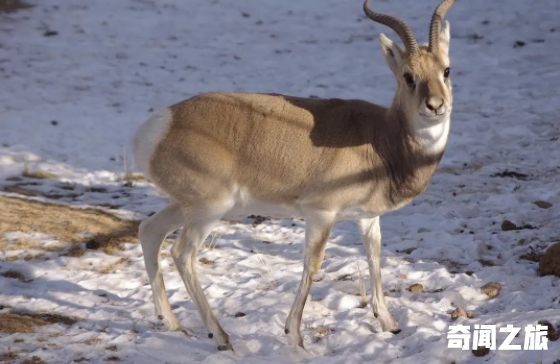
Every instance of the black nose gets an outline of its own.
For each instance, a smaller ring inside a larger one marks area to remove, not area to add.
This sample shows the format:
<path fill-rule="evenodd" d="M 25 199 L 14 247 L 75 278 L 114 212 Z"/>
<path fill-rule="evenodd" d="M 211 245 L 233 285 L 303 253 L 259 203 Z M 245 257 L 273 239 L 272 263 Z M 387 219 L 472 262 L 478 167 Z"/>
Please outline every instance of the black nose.
<path fill-rule="evenodd" d="M 425 103 L 427 108 L 432 111 L 436 111 L 440 109 L 444 103 L 443 98 L 439 97 L 437 97 L 431 96 L 433 97 L 426 98 Z"/>

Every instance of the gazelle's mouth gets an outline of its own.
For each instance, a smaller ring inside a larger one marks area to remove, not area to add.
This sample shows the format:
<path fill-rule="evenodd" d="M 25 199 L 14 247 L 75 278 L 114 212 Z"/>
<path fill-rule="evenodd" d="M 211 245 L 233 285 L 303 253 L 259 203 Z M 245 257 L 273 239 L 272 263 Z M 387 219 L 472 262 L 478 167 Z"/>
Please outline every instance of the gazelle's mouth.
<path fill-rule="evenodd" d="M 433 112 L 435 113 L 426 114 L 428 113 L 419 112 L 419 115 L 424 119 L 436 120 L 446 118 L 450 113 L 449 109 L 442 113 Z"/>

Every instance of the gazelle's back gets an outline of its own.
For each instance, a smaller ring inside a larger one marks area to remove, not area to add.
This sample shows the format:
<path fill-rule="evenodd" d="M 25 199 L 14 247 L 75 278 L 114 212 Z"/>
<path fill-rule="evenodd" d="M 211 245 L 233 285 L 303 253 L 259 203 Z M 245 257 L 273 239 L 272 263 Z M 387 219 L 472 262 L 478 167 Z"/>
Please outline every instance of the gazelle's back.
<path fill-rule="evenodd" d="M 383 119 L 385 111 L 382 107 L 358 100 L 322 99 L 309 99 L 277 95 L 246 93 L 207 93 L 171 106 L 166 112 L 168 120 L 152 120 L 148 122 L 165 123 L 167 131 L 160 138 L 150 158 L 148 174 L 155 183 L 171 195 L 185 201 L 213 198 L 215 194 L 241 187 L 248 189 L 254 198 L 285 203 L 313 195 L 308 188 L 316 177 L 324 180 L 324 174 L 328 173 L 332 181 L 351 175 L 360 167 L 360 156 L 366 154 L 371 145 L 370 130 L 375 130 L 375 123 Z M 346 163 L 338 163 L 342 157 Z"/>

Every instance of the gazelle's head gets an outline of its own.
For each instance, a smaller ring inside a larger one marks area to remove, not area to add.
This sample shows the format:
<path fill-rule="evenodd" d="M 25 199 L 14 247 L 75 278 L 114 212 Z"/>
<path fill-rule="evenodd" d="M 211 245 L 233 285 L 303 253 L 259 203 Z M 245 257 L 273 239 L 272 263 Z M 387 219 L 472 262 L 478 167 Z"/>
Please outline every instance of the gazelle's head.
<path fill-rule="evenodd" d="M 452 89 L 450 77 L 450 61 L 448 56 L 450 35 L 449 22 L 446 21 L 442 31 L 441 27 L 442 19 L 456 0 L 444 0 L 436 9 L 431 20 L 428 44 L 419 46 L 409 27 L 400 18 L 374 12 L 369 7 L 370 0 L 366 0 L 364 4 L 364 11 L 369 18 L 377 22 L 388 26 L 398 34 L 404 45 L 405 49 L 401 49 L 396 43 L 383 34 L 380 34 L 381 47 L 387 63 L 397 79 L 398 86 L 395 100 L 410 120 L 418 120 L 425 126 L 432 125 L 448 118 L 452 108 Z"/>

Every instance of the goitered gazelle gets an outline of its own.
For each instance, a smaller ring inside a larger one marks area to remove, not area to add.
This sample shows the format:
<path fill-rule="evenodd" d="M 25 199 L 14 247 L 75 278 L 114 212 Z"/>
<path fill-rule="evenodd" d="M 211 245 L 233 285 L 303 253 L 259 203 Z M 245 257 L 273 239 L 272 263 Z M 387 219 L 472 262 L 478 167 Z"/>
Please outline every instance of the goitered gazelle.
<path fill-rule="evenodd" d="M 181 235 L 171 249 L 174 262 L 211 338 L 215 340 L 218 350 L 232 350 L 231 339 L 217 321 L 201 288 L 196 269 L 196 254 L 219 219 L 237 219 L 256 214 L 278 217 L 304 217 L 306 225 L 303 274 L 285 325 L 285 332 L 291 345 L 303 346 L 300 328 L 303 310 L 312 282 L 323 261 L 326 244 L 334 223 L 338 220 L 355 220 L 361 233 L 371 278 L 371 305 L 383 331 L 399 332 L 399 326 L 388 311 L 383 291 L 380 263 L 381 238 L 379 216 L 404 206 L 425 190 L 444 152 L 448 137 L 452 107 L 449 49 L 450 34 L 448 21 L 441 30 L 442 19 L 455 0 L 445 0 L 436 9 L 431 20 L 428 44 L 419 46 L 409 27 L 399 18 L 371 11 L 368 0 L 364 4 L 364 11 L 369 18 L 394 30 L 404 44 L 404 49 L 380 33 L 381 47 L 387 63 L 398 83 L 392 105 L 388 108 L 360 100 L 314 99 L 272 94 L 213 92 L 199 95 L 164 109 L 153 116 L 139 128 L 134 138 L 134 153 L 137 166 L 151 181 L 170 196 L 170 202 L 165 208 L 142 222 L 139 232 L 146 268 L 153 293 L 157 315 L 169 330 L 180 330 L 181 324 L 171 309 L 166 293 L 159 260 L 160 247 L 167 234 L 183 227 Z"/>

